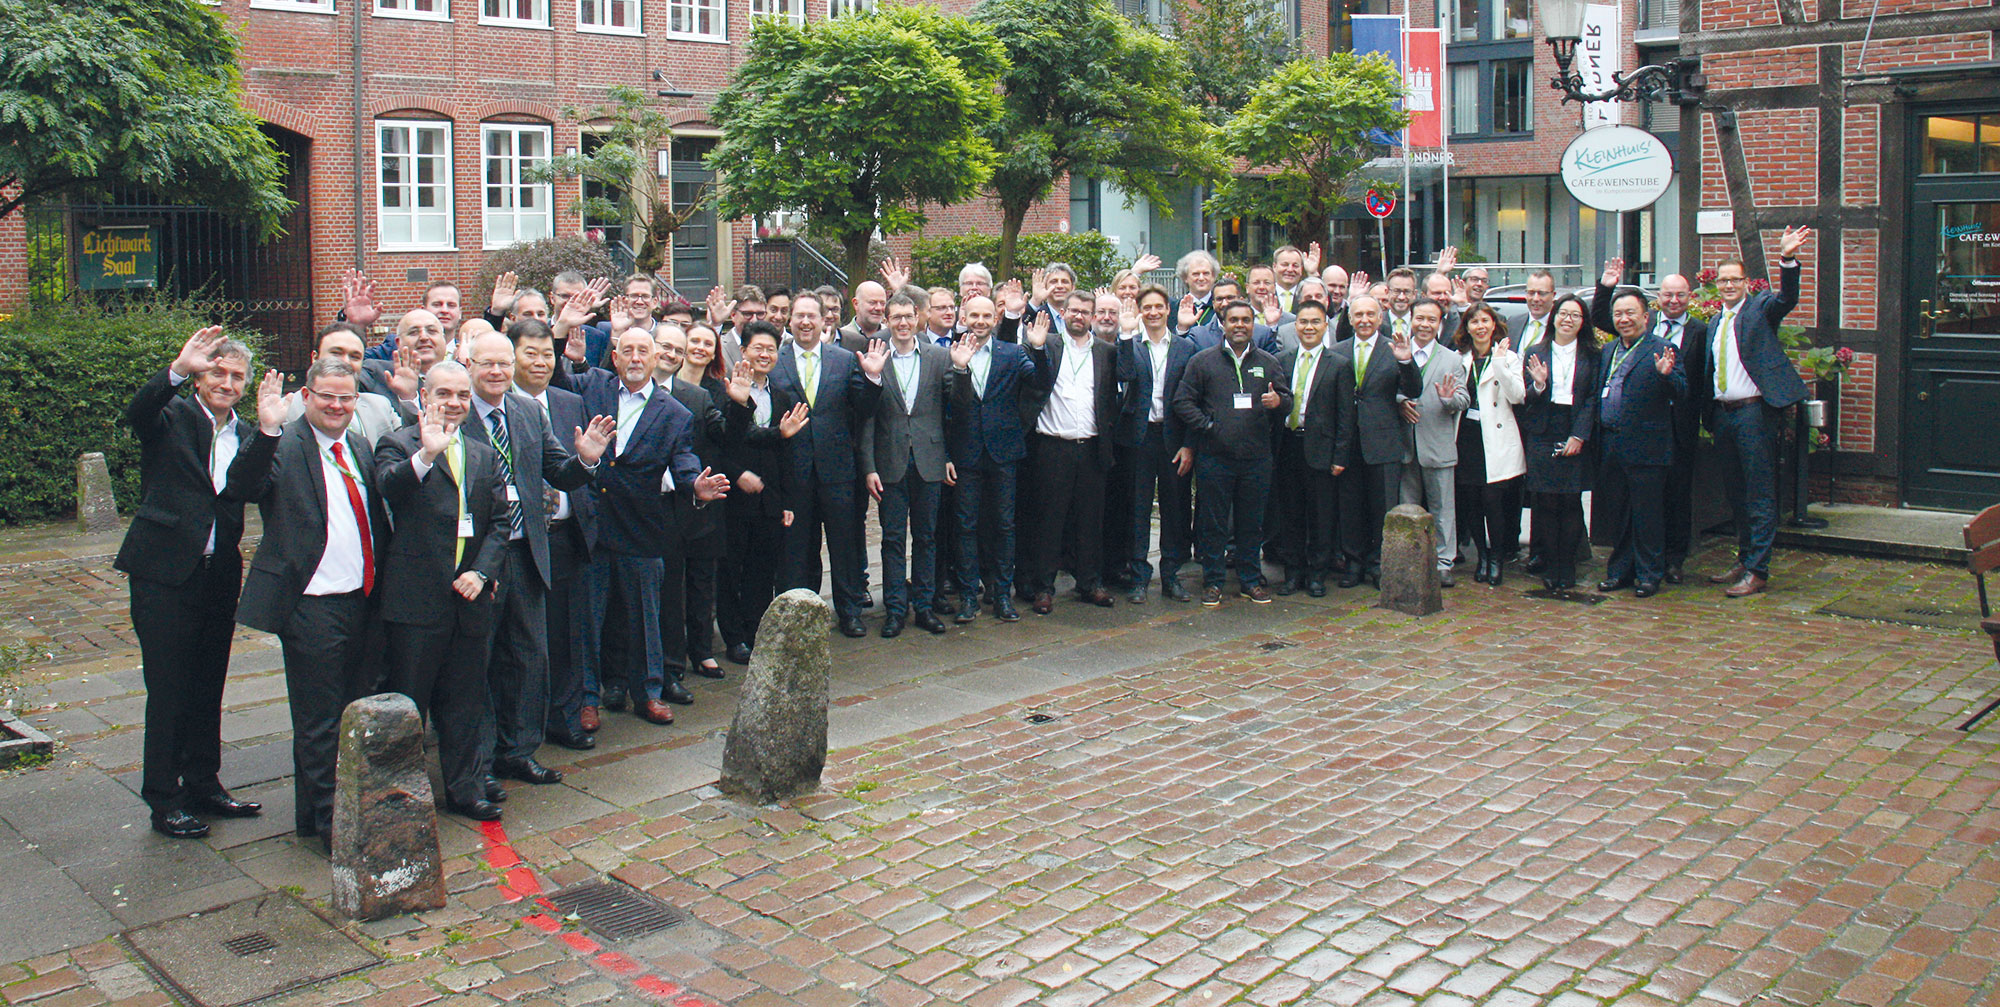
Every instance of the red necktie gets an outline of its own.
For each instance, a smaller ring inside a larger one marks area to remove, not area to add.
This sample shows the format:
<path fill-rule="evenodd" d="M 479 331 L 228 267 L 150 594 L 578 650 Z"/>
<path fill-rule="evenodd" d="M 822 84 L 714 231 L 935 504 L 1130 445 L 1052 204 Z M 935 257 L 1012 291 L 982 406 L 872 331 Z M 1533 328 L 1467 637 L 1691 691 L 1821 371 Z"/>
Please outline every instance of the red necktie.
<path fill-rule="evenodd" d="M 330 447 L 346 488 L 348 500 L 357 522 L 364 565 L 364 595 L 372 594 L 374 574 L 371 527 L 368 513 L 357 484 L 347 468 L 341 443 L 337 442 Z"/>

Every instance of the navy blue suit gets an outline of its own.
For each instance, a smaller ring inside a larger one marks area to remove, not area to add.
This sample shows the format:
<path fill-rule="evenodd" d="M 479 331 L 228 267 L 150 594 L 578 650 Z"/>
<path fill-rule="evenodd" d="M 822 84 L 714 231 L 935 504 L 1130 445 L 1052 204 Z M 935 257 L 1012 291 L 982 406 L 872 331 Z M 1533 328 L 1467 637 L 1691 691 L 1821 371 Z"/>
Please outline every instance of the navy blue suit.
<path fill-rule="evenodd" d="M 1805 399 L 1807 390 L 1778 339 L 1777 328 L 1796 305 L 1799 293 L 1800 265 L 1781 266 L 1779 289 L 1750 295 L 1739 306 L 1733 321 L 1735 351 L 1762 399 L 1728 401 L 1715 395 L 1712 428 L 1727 463 L 1725 484 L 1738 534 L 1738 562 L 1749 572 L 1766 577 L 1777 527 L 1776 472 L 1782 410 Z M 1705 383 L 1704 392 L 1714 395 L 1716 369 L 1725 366 L 1713 342 L 1719 333 L 1722 317 L 1718 316 L 1708 323 L 1709 345 L 1704 373 L 1697 380 Z"/>
<path fill-rule="evenodd" d="M 810 402 L 811 420 L 788 444 L 791 467 L 787 481 L 795 515 L 785 535 L 785 562 L 779 578 L 780 589 L 803 588 L 817 592 L 821 580 L 819 562 L 822 529 L 831 565 L 834 608 L 838 619 L 858 618 L 864 586 L 865 547 L 860 534 L 861 505 L 856 496 L 858 433 L 863 417 L 874 414 L 882 387 L 862 370 L 858 356 L 823 337 L 816 347 L 820 356 L 816 391 L 808 397 L 801 381 L 797 343 L 786 344 L 770 377 L 772 387 L 793 402 Z"/>
<path fill-rule="evenodd" d="M 1192 535 L 1191 479 L 1177 472 L 1171 459 L 1185 442 L 1185 433 L 1172 408 L 1173 394 L 1197 348 L 1189 338 L 1171 335 L 1161 378 L 1163 421 L 1150 422 L 1154 383 L 1151 350 L 1144 332 L 1118 344 L 1119 379 L 1125 393 L 1115 432 L 1116 444 L 1132 449 L 1131 470 L 1132 478 L 1131 507 L 1133 532 L 1129 564 L 1131 580 L 1142 589 L 1154 572 L 1148 560 L 1151 513 L 1157 494 L 1160 516 L 1160 568 L 1163 584 L 1191 559 Z"/>
<path fill-rule="evenodd" d="M 1660 374 L 1655 361 L 1672 346 L 1648 331 L 1627 349 L 1616 339 L 1600 353 L 1604 376 L 1601 386 L 1598 414 L 1600 466 L 1592 503 L 1616 533 L 1616 542 L 1607 566 L 1608 581 L 1636 580 L 1639 584 L 1657 584 L 1665 574 L 1663 510 L 1666 472 L 1673 455 L 1673 404 L 1688 395 L 1686 374 L 1677 354 L 1670 374 Z"/>
<path fill-rule="evenodd" d="M 956 489 L 960 546 L 960 582 L 962 597 L 976 600 L 981 587 L 990 581 L 993 598 L 1004 598 L 1013 586 L 1015 562 L 1015 488 L 1018 462 L 1027 454 L 1020 404 L 1024 396 L 1047 393 L 1054 379 L 1045 354 L 1032 357 L 1017 344 L 989 340 L 991 358 L 983 391 L 975 389 L 971 369 L 953 367 L 948 376 L 947 447 L 959 480 Z M 983 504 L 989 503 L 994 516 L 994 539 L 986 564 L 980 562 L 979 521 Z"/>

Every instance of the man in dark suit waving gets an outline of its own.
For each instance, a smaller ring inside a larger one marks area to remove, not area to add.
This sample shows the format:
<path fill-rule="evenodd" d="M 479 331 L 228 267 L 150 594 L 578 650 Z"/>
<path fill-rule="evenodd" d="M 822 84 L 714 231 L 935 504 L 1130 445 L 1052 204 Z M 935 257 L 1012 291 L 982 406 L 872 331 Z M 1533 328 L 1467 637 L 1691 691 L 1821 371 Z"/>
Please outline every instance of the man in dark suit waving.
<path fill-rule="evenodd" d="M 1738 534 L 1738 563 L 1728 571 L 1710 577 L 1711 583 L 1730 583 L 1724 594 L 1742 598 L 1765 590 L 1777 524 L 1775 480 L 1782 411 L 1806 399 L 1806 389 L 1778 338 L 1777 328 L 1798 302 L 1801 267 L 1795 256 L 1812 234 L 1809 227 L 1787 227 L 1780 240 L 1780 281 L 1777 294 L 1765 291 L 1750 297 L 1743 261 L 1731 258 L 1717 266 L 1717 283 L 1724 307 L 1712 324 L 1705 378 L 1714 401 L 1713 430 L 1728 463 L 1726 485 Z"/>
<path fill-rule="evenodd" d="M 1048 387 L 1052 376 L 1046 371 L 1046 356 L 1035 360 L 1017 344 L 990 339 L 997 316 L 996 304 L 988 297 L 974 296 L 962 303 L 962 316 L 967 332 L 952 345 L 947 440 L 958 483 L 956 488 L 961 600 L 955 622 L 963 624 L 977 620 L 981 590 L 990 591 L 995 616 L 1007 622 L 1020 620 L 1011 600 L 1015 570 L 1015 517 L 1017 464 L 1027 454 L 1020 405 L 1024 395 Z M 988 509 L 994 524 L 993 548 L 982 557 L 980 525 Z M 1029 338 L 1046 339 L 1046 323 L 1037 334 Z"/>
<path fill-rule="evenodd" d="M 1173 333 L 1170 323 L 1171 297 L 1165 288 L 1149 284 L 1138 293 L 1139 334 L 1117 344 L 1124 399 L 1117 435 L 1120 442 L 1133 450 L 1132 526 L 1134 530 L 1130 556 L 1131 603 L 1143 603 L 1153 569 L 1148 561 L 1153 505 L 1158 500 L 1160 520 L 1160 575 L 1162 596 L 1184 602 L 1191 598 L 1179 579 L 1179 569 L 1190 559 L 1192 542 L 1191 482 L 1192 451 L 1183 446 L 1180 423 L 1173 413 L 1173 393 L 1196 350 L 1190 341 Z"/>
<path fill-rule="evenodd" d="M 1672 346 L 1650 332 L 1647 299 L 1638 291 L 1625 291 L 1612 300 L 1612 315 L 1620 338 L 1602 351 L 1604 370 L 1599 415 L 1601 462 L 1593 500 L 1606 499 L 1606 512 L 1619 517 L 1616 543 L 1607 564 L 1607 577 L 1597 588 L 1606 593 L 1630 586 L 1641 599 L 1657 593 L 1665 572 L 1662 518 L 1665 473 L 1673 452 L 1672 403 L 1687 394 L 1687 380 Z"/>
<path fill-rule="evenodd" d="M 1398 396 L 1414 400 L 1422 393 L 1421 375 L 1414 364 L 1414 349 L 1407 335 L 1385 334 L 1381 303 L 1371 295 L 1350 298 L 1347 308 L 1354 334 L 1339 344 L 1340 355 L 1349 362 L 1336 373 L 1337 393 L 1353 409 L 1351 449 L 1333 462 L 1345 467 L 1340 482 L 1340 530 L 1347 567 L 1338 585 L 1343 588 L 1356 587 L 1364 578 L 1379 585 L 1381 537 L 1384 513 L 1399 500 L 1405 423 Z"/>
<path fill-rule="evenodd" d="M 866 417 L 859 440 L 860 465 L 871 496 L 877 501 L 882 538 L 885 619 L 880 635 L 890 639 L 900 634 L 912 611 L 918 627 L 937 635 L 946 629 L 933 607 L 940 484 L 956 480 L 945 451 L 945 383 L 950 353 L 919 333 L 919 319 L 925 307 L 920 294 L 907 289 L 888 302 L 886 312 L 891 354 L 877 408 Z M 905 541 L 909 543 L 906 573 Z"/>
<path fill-rule="evenodd" d="M 146 698 L 141 794 L 151 809 L 152 829 L 175 839 L 205 836 L 210 827 L 189 812 L 228 817 L 256 816 L 262 806 L 234 799 L 220 784 L 220 712 L 242 572 L 241 541 L 247 473 L 267 466 L 277 439 L 254 437 L 255 428 L 233 412 L 246 387 L 251 366 L 250 350 L 215 326 L 193 333 L 173 362 L 141 387 L 124 414 L 141 443 L 141 501 L 113 566 L 128 575 L 133 626 L 140 639 Z M 268 388 L 274 398 L 279 390 L 276 373 L 267 373 L 259 390 L 260 421 L 278 431 L 286 417 L 282 398 L 269 418 L 261 415 Z M 177 389 L 192 382 L 193 396 L 180 396 Z"/>
<path fill-rule="evenodd" d="M 306 371 L 304 417 L 281 429 L 264 416 L 263 391 L 260 387 L 259 437 L 278 441 L 245 497 L 258 500 L 265 533 L 245 581 L 236 619 L 244 625 L 278 635 L 282 647 L 292 724 L 295 768 L 295 821 L 300 836 L 320 835 L 330 846 L 339 719 L 347 703 L 371 692 L 377 672 L 365 666 L 365 639 L 379 567 L 389 544 L 389 527 L 369 444 L 349 428 L 358 394 L 357 370 L 341 359 L 323 356 Z"/>

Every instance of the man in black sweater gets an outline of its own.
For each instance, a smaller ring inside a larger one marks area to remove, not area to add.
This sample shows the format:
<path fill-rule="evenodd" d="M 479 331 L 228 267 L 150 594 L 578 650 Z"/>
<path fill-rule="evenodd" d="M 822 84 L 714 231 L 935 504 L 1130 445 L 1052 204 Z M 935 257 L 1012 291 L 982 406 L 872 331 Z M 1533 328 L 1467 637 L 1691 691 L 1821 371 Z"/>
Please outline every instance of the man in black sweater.
<path fill-rule="evenodd" d="M 1212 607 L 1221 603 L 1225 544 L 1233 540 L 1240 592 L 1257 604 L 1268 603 L 1272 595 L 1262 582 L 1261 547 L 1264 540 L 1263 520 L 1271 481 L 1273 426 L 1290 412 L 1291 393 L 1278 378 L 1280 373 L 1275 357 L 1252 345 L 1256 312 L 1247 301 L 1234 300 L 1222 310 L 1224 342 L 1195 354 L 1174 394 L 1173 410 L 1187 431 L 1187 445 L 1193 449 L 1197 488 L 1197 548 L 1204 568 L 1203 604 Z"/>

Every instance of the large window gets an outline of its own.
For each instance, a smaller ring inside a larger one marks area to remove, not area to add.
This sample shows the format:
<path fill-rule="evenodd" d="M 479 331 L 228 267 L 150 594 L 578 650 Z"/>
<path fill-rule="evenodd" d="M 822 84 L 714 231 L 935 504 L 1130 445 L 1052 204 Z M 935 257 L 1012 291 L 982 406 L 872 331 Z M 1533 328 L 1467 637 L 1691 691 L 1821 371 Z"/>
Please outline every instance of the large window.
<path fill-rule="evenodd" d="M 726 39 L 726 7 L 723 0 L 668 0 L 668 35 L 676 37 L 720 41 Z"/>
<path fill-rule="evenodd" d="M 548 0 L 482 0 L 480 23 L 516 27 L 551 28 Z"/>
<path fill-rule="evenodd" d="M 1097 180 L 1072 172 L 1069 177 L 1070 227 L 1071 233 L 1102 230 L 1103 225 L 1103 205 L 1101 183 Z"/>
<path fill-rule="evenodd" d="M 1990 113 L 1983 115 L 1961 113 L 1927 117 L 1924 121 L 1923 174 L 1975 174 L 2000 172 L 2000 114 Z"/>
<path fill-rule="evenodd" d="M 1533 75 L 1532 59 L 1498 60 L 1492 62 L 1492 119 L 1489 131 L 1495 133 L 1524 133 L 1532 131 L 1531 79 Z"/>
<path fill-rule="evenodd" d="M 577 14 L 579 31 L 637 35 L 641 33 L 640 10 L 639 0 L 578 0 Z"/>
<path fill-rule="evenodd" d="M 524 180 L 532 169 L 546 165 L 550 155 L 551 127 L 538 125 L 487 124 L 482 127 L 483 205 L 484 248 L 499 248 L 551 236 L 554 227 L 552 186 L 546 182 L 532 182 Z"/>
<path fill-rule="evenodd" d="M 1453 64 L 1449 70 L 1450 132 L 1455 135 L 1472 134 L 1480 131 L 1480 74 L 1481 64 L 1477 63 Z"/>
<path fill-rule="evenodd" d="M 455 243 L 452 218 L 451 123 L 381 119 L 377 123 L 378 186 L 377 215 L 378 244 L 381 250 L 451 250 Z"/>
<path fill-rule="evenodd" d="M 1450 8 L 1454 14 L 1454 22 L 1449 37 L 1454 41 L 1495 41 L 1511 39 L 1532 39 L 1532 31 L 1528 0 L 1456 0 Z"/>
<path fill-rule="evenodd" d="M 424 20 L 450 20 L 449 0 L 375 0 L 374 9 L 375 16 L 406 18 Z"/>
<path fill-rule="evenodd" d="M 863 13 L 875 10 L 875 0 L 829 0 L 829 16 L 836 17 L 849 13 Z"/>
<path fill-rule="evenodd" d="M 753 17 L 775 17 L 787 19 L 796 24 L 803 24 L 805 19 L 805 0 L 751 0 L 750 10 Z"/>

